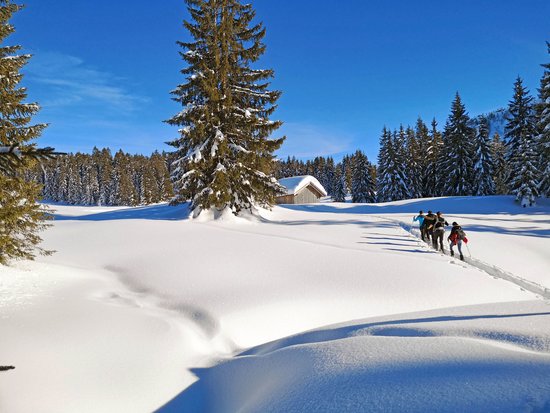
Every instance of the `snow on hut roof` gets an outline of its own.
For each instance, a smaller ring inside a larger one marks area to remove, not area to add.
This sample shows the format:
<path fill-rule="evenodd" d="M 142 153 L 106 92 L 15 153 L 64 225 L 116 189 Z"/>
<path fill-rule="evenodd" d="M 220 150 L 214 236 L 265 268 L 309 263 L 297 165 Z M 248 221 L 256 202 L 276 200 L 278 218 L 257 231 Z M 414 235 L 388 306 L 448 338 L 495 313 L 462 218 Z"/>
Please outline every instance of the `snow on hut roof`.
<path fill-rule="evenodd" d="M 302 189 L 306 187 L 311 184 L 320 192 L 322 193 L 322 196 L 326 196 L 327 192 L 317 179 L 315 177 L 308 175 L 302 176 L 297 176 L 285 178 L 279 180 L 279 184 L 285 187 L 288 195 L 295 195 Z"/>

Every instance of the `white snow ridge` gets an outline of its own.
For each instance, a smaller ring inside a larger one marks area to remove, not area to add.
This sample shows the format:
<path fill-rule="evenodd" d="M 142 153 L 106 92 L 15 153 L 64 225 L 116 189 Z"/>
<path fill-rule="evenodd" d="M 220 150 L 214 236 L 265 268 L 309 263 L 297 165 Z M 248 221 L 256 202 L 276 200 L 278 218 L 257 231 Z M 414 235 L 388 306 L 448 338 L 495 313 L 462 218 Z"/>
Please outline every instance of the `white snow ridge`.
<path fill-rule="evenodd" d="M 56 206 L 54 226 L 44 233 L 44 247 L 59 251 L 52 256 L 0 268 L 0 409 L 1 413 L 52 412 L 419 412 L 550 412 L 550 253 L 550 205 L 547 200 L 526 211 L 506 196 L 421 199 L 379 204 L 328 203 L 279 206 L 255 219 L 192 220 L 186 205 L 174 207 L 163 204 L 137 208 Z M 436 252 L 420 239 L 412 216 L 429 209 L 442 211 L 448 222 L 458 221 L 469 238 L 464 261 Z"/>

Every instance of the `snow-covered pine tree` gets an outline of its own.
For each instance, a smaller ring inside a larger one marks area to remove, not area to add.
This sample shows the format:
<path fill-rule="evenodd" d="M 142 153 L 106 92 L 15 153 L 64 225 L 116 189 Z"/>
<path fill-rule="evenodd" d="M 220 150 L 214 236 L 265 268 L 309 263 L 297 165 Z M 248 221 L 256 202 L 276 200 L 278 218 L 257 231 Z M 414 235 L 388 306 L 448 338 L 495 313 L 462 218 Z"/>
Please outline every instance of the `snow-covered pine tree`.
<path fill-rule="evenodd" d="M 333 198 L 334 202 L 345 202 L 346 192 L 345 172 L 343 164 L 337 164 L 334 177 L 334 191 Z"/>
<path fill-rule="evenodd" d="M 495 192 L 495 184 L 493 179 L 494 167 L 491 146 L 491 141 L 489 135 L 489 124 L 487 118 L 483 116 L 480 119 L 474 143 L 474 182 L 473 195 L 493 195 Z"/>
<path fill-rule="evenodd" d="M 500 195 L 505 195 L 509 193 L 507 182 L 507 174 L 506 149 L 504 143 L 500 138 L 500 134 L 495 133 L 492 140 L 491 147 L 493 162 L 493 178 L 495 186 L 495 194 Z"/>
<path fill-rule="evenodd" d="M 157 202 L 166 201 L 170 199 L 174 196 L 166 161 L 163 156 L 159 153 L 155 151 L 151 156 L 150 161 L 150 168 L 153 172 L 153 175 L 155 180 L 159 198 L 158 200 L 153 199 L 153 202 Z"/>
<path fill-rule="evenodd" d="M 380 147 L 378 159 L 377 180 L 377 197 L 379 202 L 386 202 L 408 198 L 405 171 L 405 158 L 406 154 L 404 144 L 404 130 L 401 126 L 399 136 L 395 130 L 392 134 L 385 126 L 380 140 Z"/>
<path fill-rule="evenodd" d="M 473 141 L 475 137 L 475 130 L 469 126 L 470 119 L 457 91 L 457 93 L 451 107 L 451 112 L 446 123 L 443 135 L 444 153 L 440 154 L 442 179 L 444 181 L 443 190 L 443 195 L 452 196 L 458 196 L 471 195 L 473 191 L 473 159 L 474 155 L 473 150 Z"/>
<path fill-rule="evenodd" d="M 377 188 L 377 197 L 379 202 L 386 202 L 390 200 L 390 190 L 391 180 L 389 174 L 389 170 L 391 167 L 391 158 L 393 155 L 393 150 L 391 136 L 391 132 L 384 126 L 380 140 L 379 146 L 377 176 L 376 184 Z"/>
<path fill-rule="evenodd" d="M 537 123 L 537 130 L 538 134 L 537 141 L 539 157 L 540 186 L 539 187 L 541 196 L 550 197 L 550 63 L 542 64 L 544 71 L 540 84 L 539 93 L 539 101 L 536 105 Z M 550 42 L 547 42 L 548 53 L 550 54 Z"/>
<path fill-rule="evenodd" d="M 422 161 L 420 145 L 417 140 L 415 131 L 409 126 L 405 129 L 405 146 L 406 154 L 405 158 L 407 186 L 410 198 L 418 198 L 422 197 Z"/>
<path fill-rule="evenodd" d="M 418 172 L 419 188 L 417 196 L 420 197 L 426 197 L 430 196 L 431 190 L 431 185 L 428 172 L 429 159 L 428 154 L 428 149 L 430 146 L 430 142 L 429 129 L 422 119 L 418 117 L 415 127 L 415 135 L 417 148 L 417 152 L 415 156 L 418 167 Z"/>
<path fill-rule="evenodd" d="M 45 209 L 37 203 L 41 189 L 39 184 L 24 180 L 24 170 L 32 166 L 32 157 L 28 158 L 13 151 L 31 152 L 35 149 L 32 141 L 40 135 L 46 125 L 42 124 L 30 125 L 32 118 L 39 110 L 37 103 L 23 103 L 27 96 L 26 89 L 19 85 L 22 78 L 21 70 L 30 58 L 30 55 L 16 55 L 21 46 L 4 46 L 4 40 L 16 30 L 9 22 L 13 14 L 22 8 L 8 0 L 0 0 L 0 147 L 12 150 L 10 155 L 2 148 L 0 175 L 0 264 L 5 264 L 11 259 L 32 259 L 36 253 L 49 253 L 37 246 L 42 241 L 38 234 L 46 227 L 45 221 L 47 217 Z"/>
<path fill-rule="evenodd" d="M 326 184 L 324 187 L 327 192 L 330 196 L 333 192 L 333 186 L 335 171 L 335 165 L 334 160 L 332 157 L 328 157 L 326 163 L 325 170 Z"/>
<path fill-rule="evenodd" d="M 347 193 L 351 187 L 352 177 L 352 172 L 353 158 L 349 155 L 345 155 L 342 160 L 341 165 L 342 163 L 343 172 L 345 180 L 345 184 L 344 188 L 346 192 Z"/>
<path fill-rule="evenodd" d="M 73 155 L 68 156 L 67 185 L 67 197 L 65 201 L 71 204 L 76 205 L 81 204 L 81 197 L 82 185 L 80 172 L 80 168 L 77 162 L 77 156 Z"/>
<path fill-rule="evenodd" d="M 424 180 L 426 184 L 424 196 L 431 197 L 440 196 L 443 192 L 443 186 L 444 182 L 442 178 L 440 167 L 443 156 L 443 144 L 442 135 L 437 128 L 438 123 L 435 118 L 432 119 L 427 146 L 424 154 L 426 161 Z"/>
<path fill-rule="evenodd" d="M 538 180 L 537 159 L 535 151 L 536 143 L 536 119 L 534 115 L 533 100 L 528 91 L 523 85 L 522 79 L 518 77 L 514 85 L 514 95 L 509 104 L 507 122 L 505 132 L 505 141 L 507 153 L 508 175 L 508 185 L 511 192 L 523 206 L 533 205 L 538 194 Z"/>
<path fill-rule="evenodd" d="M 137 205 L 139 202 L 138 194 L 133 182 L 129 162 L 129 156 L 120 150 L 114 155 L 114 161 L 112 181 L 112 188 L 113 188 L 111 201 L 111 205 Z"/>
<path fill-rule="evenodd" d="M 255 13 L 250 4 L 242 4 L 237 0 L 186 0 L 192 21 L 183 23 L 193 38 L 193 42 L 178 42 L 186 51 L 181 54 L 188 66 L 181 73 L 188 75 L 186 83 L 180 85 L 172 92 L 174 100 L 182 104 L 184 109 L 166 122 L 180 127 L 180 137 L 169 143 L 177 149 L 178 156 L 174 178 L 178 191 L 173 202 L 178 203 L 191 200 L 191 207 L 197 216 L 203 210 L 213 209 L 220 211 L 229 208 L 236 214 L 243 210 L 249 210 L 257 205 L 266 206 L 273 205 L 280 186 L 272 175 L 274 168 L 274 151 L 282 145 L 284 138 L 270 139 L 270 134 L 280 127 L 281 122 L 268 120 L 276 108 L 275 103 L 280 95 L 280 91 L 270 91 L 268 80 L 273 77 L 273 70 L 258 70 L 251 67 L 266 50 L 262 40 L 266 33 L 262 23 L 251 25 Z"/>
<path fill-rule="evenodd" d="M 399 200 L 411 198 L 411 189 L 408 185 L 407 173 L 408 159 L 408 154 L 406 144 L 406 135 L 404 127 L 400 125 L 399 131 L 392 134 L 393 146 L 395 153 L 393 163 L 393 171 L 392 200 Z"/>
<path fill-rule="evenodd" d="M 372 167 L 365 154 L 358 150 L 354 155 L 353 169 L 352 174 L 352 184 L 351 188 L 352 202 L 357 203 L 371 203 L 375 202 L 375 184 L 372 175 Z"/>

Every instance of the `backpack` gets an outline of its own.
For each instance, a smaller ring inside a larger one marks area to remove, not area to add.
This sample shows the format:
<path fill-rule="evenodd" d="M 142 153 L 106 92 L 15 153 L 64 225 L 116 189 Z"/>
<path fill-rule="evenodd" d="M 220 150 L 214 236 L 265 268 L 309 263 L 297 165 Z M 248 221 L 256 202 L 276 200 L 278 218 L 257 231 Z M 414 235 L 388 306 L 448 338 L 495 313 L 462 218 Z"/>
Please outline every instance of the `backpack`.
<path fill-rule="evenodd" d="M 466 238 L 466 234 L 465 233 L 462 229 L 463 228 L 459 228 L 457 231 L 457 236 L 459 240 L 464 240 Z"/>

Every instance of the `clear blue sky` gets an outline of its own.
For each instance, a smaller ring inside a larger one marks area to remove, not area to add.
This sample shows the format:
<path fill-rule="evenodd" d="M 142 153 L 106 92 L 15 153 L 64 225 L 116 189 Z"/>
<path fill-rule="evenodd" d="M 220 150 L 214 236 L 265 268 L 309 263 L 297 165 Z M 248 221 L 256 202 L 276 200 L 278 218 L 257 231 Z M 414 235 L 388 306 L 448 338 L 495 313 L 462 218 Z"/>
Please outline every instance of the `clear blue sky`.
<path fill-rule="evenodd" d="M 275 117 L 286 122 L 280 133 L 289 136 L 279 156 L 295 155 L 304 158 L 320 155 L 340 156 L 358 149 L 364 149 L 371 160 L 376 160 L 380 131 L 384 125 L 395 129 L 400 123 L 413 125 L 419 115 L 427 122 L 435 116 L 443 127 L 455 92 L 459 91 L 470 114 L 475 115 L 505 106 L 511 97 L 513 82 L 519 74 L 534 95 L 542 73 L 539 63 L 549 62 L 545 41 L 550 41 L 550 0 L 387 1 L 379 0 L 251 0 L 258 17 L 267 27 L 267 51 L 257 66 L 275 69 L 274 88 L 284 91 Z M 164 142 L 176 137 L 176 128 L 161 123 L 182 108 L 170 99 L 169 92 L 185 79 L 178 71 L 184 67 L 175 42 L 189 38 L 181 23 L 187 16 L 184 0 L 54 0 L 26 0 L 24 9 L 11 20 L 18 30 L 5 44 L 22 44 L 24 51 L 35 55 L 25 70 L 24 84 L 29 90 L 29 99 L 41 104 L 42 110 L 37 120 L 51 124 L 38 143 L 69 152 L 89 151 L 95 146 L 148 154 L 154 150 L 171 150 Z"/>

